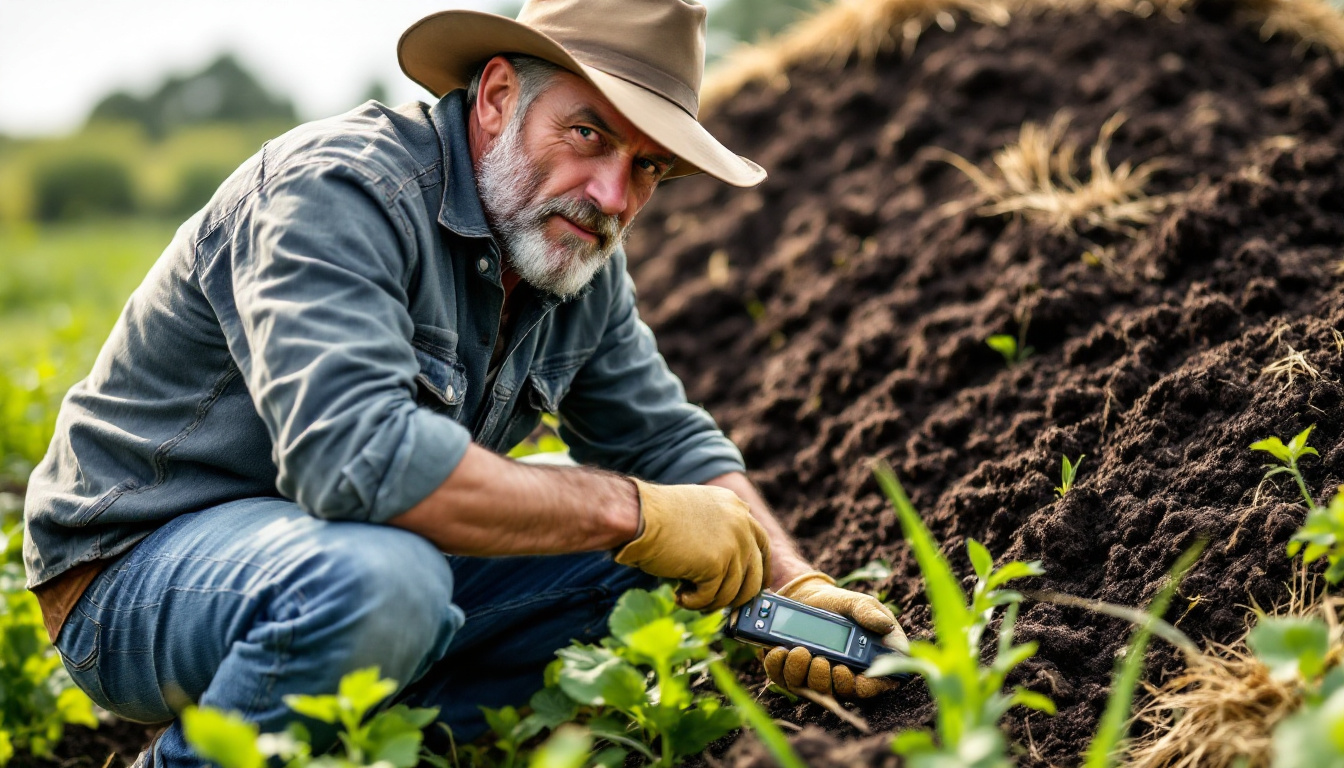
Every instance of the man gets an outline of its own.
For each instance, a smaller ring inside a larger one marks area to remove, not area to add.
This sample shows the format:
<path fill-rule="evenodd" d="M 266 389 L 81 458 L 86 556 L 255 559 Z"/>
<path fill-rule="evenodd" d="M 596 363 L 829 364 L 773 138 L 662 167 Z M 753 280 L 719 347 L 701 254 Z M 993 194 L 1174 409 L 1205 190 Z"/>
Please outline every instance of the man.
<path fill-rule="evenodd" d="M 851 616 L 877 632 L 896 631 L 895 617 L 873 598 L 841 589 L 806 563 L 744 474 L 740 455 L 704 411 L 689 405 L 638 316 L 620 242 L 639 210 L 665 178 L 703 171 L 740 187 L 759 183 L 765 172 L 719 145 L 694 119 L 702 65 L 704 8 L 678 0 L 533 0 L 516 21 L 467 11 L 436 14 L 411 27 L 399 45 L 404 70 L 441 99 L 392 110 L 372 102 L 347 115 L 299 127 L 265 146 L 185 225 L 129 302 L 88 379 L 71 389 L 47 456 L 33 475 L 26 506 L 25 562 L 52 637 L 74 679 L 97 703 L 130 720 L 167 723 L 189 701 L 239 712 L 270 732 L 292 719 L 283 695 L 332 691 L 343 673 L 372 664 L 403 684 L 400 700 L 441 709 L 441 718 L 465 739 L 481 731 L 477 706 L 524 702 L 556 647 L 603 636 L 606 616 L 621 591 L 662 578 L 681 580 L 681 603 L 705 611 L 741 604 L 764 587 Z M 766 660 L 776 680 L 844 695 L 870 695 L 885 685 L 778 648 Z M 499 456 L 531 432 L 543 411 L 557 412 L 579 468 L 531 467 Z M 195 764 L 178 724 L 170 726 L 141 761 L 162 767 Z M 333 736 L 315 729 L 319 748 Z"/>

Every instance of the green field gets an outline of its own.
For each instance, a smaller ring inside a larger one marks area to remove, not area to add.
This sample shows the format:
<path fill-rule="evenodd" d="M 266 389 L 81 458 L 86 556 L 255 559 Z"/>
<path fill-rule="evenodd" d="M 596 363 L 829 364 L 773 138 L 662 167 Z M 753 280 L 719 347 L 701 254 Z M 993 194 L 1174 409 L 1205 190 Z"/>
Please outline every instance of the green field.
<path fill-rule="evenodd" d="M 86 374 L 123 305 L 172 236 L 174 225 L 156 220 L 110 220 L 105 222 L 40 226 L 27 223 L 0 225 L 0 486 L 21 487 L 48 444 L 60 400 L 68 388 Z"/>

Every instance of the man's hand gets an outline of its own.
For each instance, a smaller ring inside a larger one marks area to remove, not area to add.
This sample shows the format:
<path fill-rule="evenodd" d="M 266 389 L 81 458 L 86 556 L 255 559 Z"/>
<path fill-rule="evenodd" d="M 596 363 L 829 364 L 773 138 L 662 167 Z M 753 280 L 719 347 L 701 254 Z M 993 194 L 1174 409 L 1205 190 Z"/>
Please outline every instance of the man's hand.
<path fill-rule="evenodd" d="M 789 690 L 797 690 L 805 687 L 819 693 L 840 698 L 867 698 L 899 686 L 898 681 L 856 675 L 844 665 L 832 665 L 826 658 L 814 657 L 806 648 L 796 647 L 791 650 L 777 646 L 764 655 L 763 662 L 768 675 L 773 682 Z M 908 642 L 893 613 L 874 597 L 835 586 L 833 578 L 817 571 L 811 571 L 794 579 L 776 591 L 778 595 L 851 618 L 866 629 L 884 636 L 884 644 L 903 649 L 908 647 Z"/>
<path fill-rule="evenodd" d="M 657 485 L 634 480 L 640 497 L 641 533 L 618 553 L 615 559 L 619 563 L 636 567 L 655 576 L 692 582 L 695 590 L 678 594 L 678 601 L 687 608 L 709 611 L 742 604 L 756 595 L 768 581 L 770 544 L 766 532 L 752 516 L 747 503 L 727 489 L 701 485 Z"/>

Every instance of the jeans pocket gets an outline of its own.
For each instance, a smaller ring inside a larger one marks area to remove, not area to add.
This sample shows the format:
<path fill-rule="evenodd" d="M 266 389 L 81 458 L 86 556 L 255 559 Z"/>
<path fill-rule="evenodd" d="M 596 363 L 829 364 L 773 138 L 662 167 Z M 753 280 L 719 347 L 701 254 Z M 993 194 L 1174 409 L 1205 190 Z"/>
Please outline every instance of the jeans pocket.
<path fill-rule="evenodd" d="M 111 709 L 100 679 L 98 666 L 102 629 L 101 625 L 86 615 L 77 605 L 67 618 L 57 638 L 55 646 L 67 671 L 75 684 L 91 698 L 96 704 L 105 709 Z"/>

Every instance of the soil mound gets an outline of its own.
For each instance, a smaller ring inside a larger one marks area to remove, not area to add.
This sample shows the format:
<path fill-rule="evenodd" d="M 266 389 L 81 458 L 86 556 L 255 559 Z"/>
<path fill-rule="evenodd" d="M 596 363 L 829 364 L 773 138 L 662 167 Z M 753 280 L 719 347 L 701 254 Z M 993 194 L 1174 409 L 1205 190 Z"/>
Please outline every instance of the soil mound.
<path fill-rule="evenodd" d="M 1036 585 L 1129 605 L 1145 604 L 1180 551 L 1201 536 L 1212 541 L 1168 617 L 1193 637 L 1232 641 L 1243 631 L 1247 604 L 1273 605 L 1284 597 L 1291 570 L 1283 545 L 1305 516 L 1292 487 L 1267 485 L 1255 499 L 1264 461 L 1248 444 L 1316 425 L 1311 442 L 1322 454 L 1304 465 L 1311 488 L 1323 497 L 1343 481 L 1344 305 L 1338 266 L 1344 254 L 1344 74 L 1331 56 L 1276 37 L 1267 41 L 1226 2 L 1203 0 L 1176 14 L 1027 12 L 1001 27 L 973 24 L 962 14 L 951 31 L 931 26 L 911 52 L 790 66 L 787 91 L 748 83 L 705 121 L 716 136 L 772 173 L 760 188 L 743 192 L 700 178 L 669 183 L 646 209 L 628 247 L 643 312 L 671 366 L 742 448 L 755 478 L 818 567 L 840 575 L 880 555 L 894 559 L 896 573 L 887 585 L 913 635 L 929 630 L 918 572 L 870 472 L 872 458 L 888 459 L 962 573 L 969 573 L 963 541 L 975 537 L 1001 558 L 1043 559 L 1047 574 Z M 932 148 L 948 149 L 984 169 L 1028 120 L 1044 125 L 1065 108 L 1073 115 L 1067 137 L 1086 148 L 1113 114 L 1127 114 L 1108 152 L 1111 166 L 1164 159 L 1148 191 L 1182 197 L 1134 236 L 1093 226 L 1057 232 L 1022 219 L 947 208 L 975 198 L 975 187 Z M 1023 765 L 1074 764 L 1096 726 L 1127 625 L 1082 611 L 1027 603 L 1018 636 L 1041 645 L 1016 682 L 1054 697 L 1059 716 L 1010 714 L 1013 740 L 1030 748 Z M 774 700 L 777 715 L 819 725 L 803 738 L 814 765 L 877 763 L 886 749 L 814 706 Z M 928 725 L 932 704 L 917 685 L 862 708 L 875 729 Z M 1032 356 L 1012 368 L 984 343 L 990 334 L 1017 334 L 1026 321 Z M 1073 492 L 1057 500 L 1061 455 L 1086 455 Z M 1296 351 L 1317 372 L 1275 377 L 1262 369 Z M 1151 680 L 1175 670 L 1174 655 L 1156 647 L 1148 665 Z M 758 764 L 749 744 L 728 753 L 740 764 Z"/>

